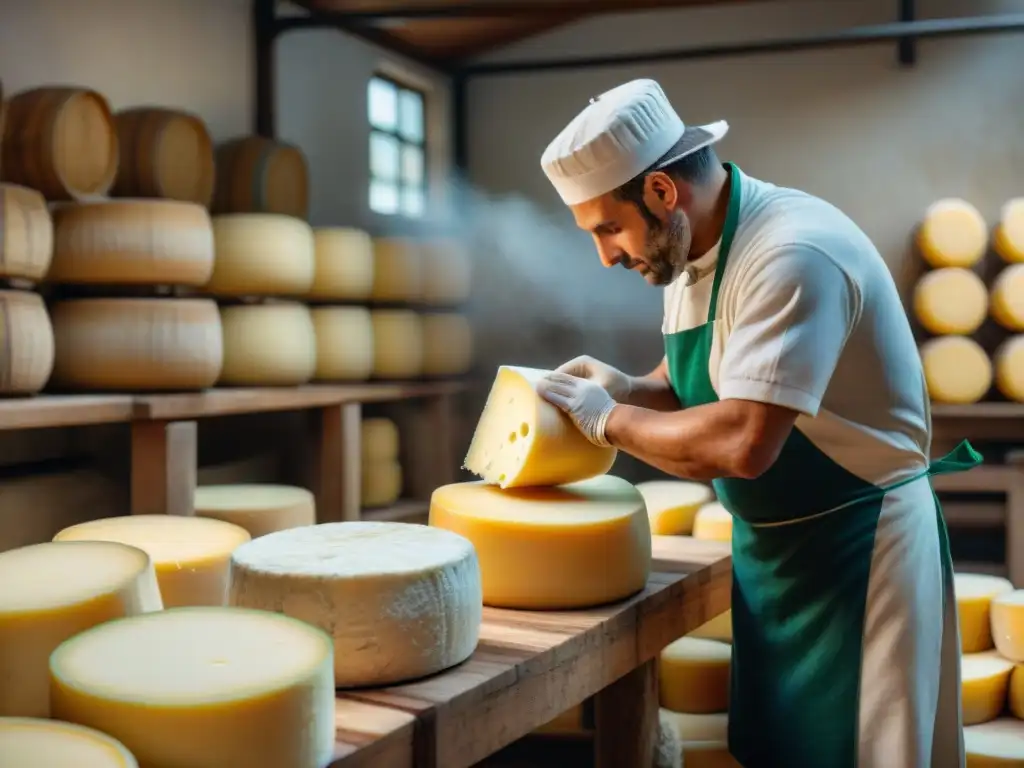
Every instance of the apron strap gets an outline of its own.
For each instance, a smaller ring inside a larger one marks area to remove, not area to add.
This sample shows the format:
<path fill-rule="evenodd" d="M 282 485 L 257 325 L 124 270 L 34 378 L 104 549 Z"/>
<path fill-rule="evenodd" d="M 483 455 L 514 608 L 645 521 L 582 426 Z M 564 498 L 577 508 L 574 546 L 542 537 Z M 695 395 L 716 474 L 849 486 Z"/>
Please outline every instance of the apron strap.
<path fill-rule="evenodd" d="M 742 188 L 742 182 L 739 169 L 735 164 L 727 162 L 722 165 L 730 171 L 730 192 L 726 216 L 724 224 L 708 310 L 707 323 L 715 321 L 718 296 L 727 261 L 733 242 L 738 224 L 741 206 Z"/>
<path fill-rule="evenodd" d="M 970 444 L 967 440 L 963 440 L 960 444 L 945 456 L 930 463 L 928 470 L 930 476 L 956 473 L 969 470 L 983 463 L 983 458 Z"/>

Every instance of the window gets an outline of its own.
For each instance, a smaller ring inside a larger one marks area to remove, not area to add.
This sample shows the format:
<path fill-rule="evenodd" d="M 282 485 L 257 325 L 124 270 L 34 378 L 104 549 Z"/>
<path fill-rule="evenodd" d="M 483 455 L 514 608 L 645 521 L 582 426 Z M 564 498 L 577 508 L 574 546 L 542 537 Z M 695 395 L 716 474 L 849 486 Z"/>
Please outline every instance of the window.
<path fill-rule="evenodd" d="M 425 139 L 424 94 L 420 91 L 404 86 L 389 78 L 378 75 L 370 79 L 368 90 L 368 116 L 371 129 L 369 150 L 370 172 L 369 205 L 377 213 L 390 215 L 399 214 L 412 218 L 422 217 L 426 207 Z"/>

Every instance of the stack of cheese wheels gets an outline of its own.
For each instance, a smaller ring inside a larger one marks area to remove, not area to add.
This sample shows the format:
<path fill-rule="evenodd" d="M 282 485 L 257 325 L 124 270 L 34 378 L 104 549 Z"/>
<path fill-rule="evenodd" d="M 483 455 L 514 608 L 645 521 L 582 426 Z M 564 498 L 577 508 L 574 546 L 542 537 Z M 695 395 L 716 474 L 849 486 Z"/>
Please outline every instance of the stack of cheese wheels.
<path fill-rule="evenodd" d="M 293 145 L 259 136 L 249 136 L 232 139 L 216 148 L 216 181 L 212 210 L 216 213 L 259 213 L 282 214 L 304 220 L 308 217 L 309 186 L 307 161 L 300 149 Z"/>
<path fill-rule="evenodd" d="M 163 515 L 133 515 L 94 520 L 71 526 L 58 532 L 54 538 L 54 542 L 85 541 L 106 541 L 123 543 L 144 550 L 153 561 L 164 607 L 195 606 L 218 606 L 226 603 L 228 589 L 230 556 L 237 547 L 251 539 L 250 534 L 240 526 L 217 519 Z"/>
<path fill-rule="evenodd" d="M 430 239 L 423 243 L 423 263 L 421 293 L 421 300 L 424 305 L 443 307 L 456 306 L 464 303 L 469 299 L 472 282 L 472 265 L 468 249 L 464 243 L 455 238 Z"/>
<path fill-rule="evenodd" d="M 929 397 L 936 403 L 964 405 L 975 403 L 982 399 L 991 388 L 994 376 L 993 364 L 988 354 L 978 342 L 965 336 L 949 335 L 928 339 L 919 348 Z"/>
<path fill-rule="evenodd" d="M 234 606 L 283 613 L 324 630 L 332 636 L 334 649 L 333 683 L 340 687 L 382 686 L 434 674 L 466 660 L 476 649 L 482 617 L 481 574 L 473 545 L 462 536 L 422 525 L 359 521 L 316 525 L 272 533 L 241 546 L 232 554 L 230 603 Z"/>
<path fill-rule="evenodd" d="M 368 508 L 388 506 L 395 503 L 400 497 L 403 484 L 403 474 L 400 459 L 400 440 L 399 429 L 394 421 L 382 417 L 364 418 L 361 424 L 361 505 Z"/>
<path fill-rule="evenodd" d="M 954 577 L 956 602 L 958 609 L 961 652 L 965 654 L 982 652 L 995 648 L 991 630 L 990 607 L 996 597 L 1013 591 L 1013 584 L 1007 579 L 991 575 L 968 573 L 956 573 Z"/>
<path fill-rule="evenodd" d="M 422 295 L 424 264 L 424 251 L 418 241 L 403 237 L 380 237 L 373 240 L 374 263 L 371 296 L 374 302 L 407 304 L 420 302 Z"/>
<path fill-rule="evenodd" d="M 946 267 L 927 272 L 916 284 L 913 297 L 914 313 L 924 330 L 934 335 L 968 335 L 977 331 L 986 319 L 989 308 L 989 296 L 988 289 L 981 277 L 969 269 L 961 267 Z"/>
<path fill-rule="evenodd" d="M 404 308 L 378 308 L 371 311 L 373 346 L 373 360 L 372 377 L 379 379 L 402 380 L 416 378 L 422 374 L 424 361 L 424 336 L 422 318 L 415 310 Z"/>
<path fill-rule="evenodd" d="M 227 484 L 202 486 L 196 489 L 194 496 L 194 510 L 196 515 L 223 521 L 244 528 L 253 539 L 276 531 L 316 524 L 315 496 L 308 490 L 301 487 L 271 484 Z"/>
<path fill-rule="evenodd" d="M 260 386 L 295 386 L 308 382 L 314 375 L 317 365 L 317 338 L 312 316 L 307 306 L 297 302 L 262 303 L 221 306 L 221 321 L 223 329 L 224 363 L 218 382 L 223 385 Z"/>
<path fill-rule="evenodd" d="M 732 538 L 732 516 L 719 501 L 714 501 L 702 506 L 697 512 L 694 518 L 692 536 L 697 539 L 730 542 Z"/>
<path fill-rule="evenodd" d="M 320 382 L 366 381 L 373 374 L 375 358 L 374 335 L 374 325 L 369 308 L 354 306 L 317 306 L 310 309 L 316 344 L 316 364 L 313 379 Z"/>
<path fill-rule="evenodd" d="M 329 227 L 314 229 L 314 252 L 315 260 L 314 277 L 308 292 L 309 299 L 327 302 L 366 301 L 371 297 L 374 285 L 375 267 L 374 245 L 369 233 L 356 228 Z"/>
<path fill-rule="evenodd" d="M 452 312 L 437 312 L 421 314 L 423 346 L 423 356 L 422 375 L 430 377 L 437 377 L 463 375 L 471 370 L 473 355 L 473 335 L 469 320 L 465 315 Z"/>
<path fill-rule="evenodd" d="M 97 730 L 77 725 L 40 718 L 0 717 L 0 754 L 4 768 L 40 768 L 44 766 L 76 766 L 80 768 L 138 768 L 138 762 L 128 749 L 117 740 Z"/>
<path fill-rule="evenodd" d="M 1000 224 L 1002 243 L 997 247 L 1004 259 L 1011 263 L 1002 270 L 993 282 L 991 294 L 991 314 L 996 323 L 1013 334 L 1004 340 L 994 352 L 994 378 L 996 387 L 1003 396 L 1010 400 L 1020 402 L 1024 401 L 1024 262 L 1024 237 L 1020 231 L 1022 227 L 1021 220 L 1024 215 L 1024 198 L 1004 208 L 1004 221 Z"/>
<path fill-rule="evenodd" d="M 993 249 L 1002 260 L 1010 264 L 1024 262 L 1024 197 L 1018 197 L 1008 200 L 1002 207 L 1000 213 L 1000 219 L 993 232 L 992 243 Z"/>

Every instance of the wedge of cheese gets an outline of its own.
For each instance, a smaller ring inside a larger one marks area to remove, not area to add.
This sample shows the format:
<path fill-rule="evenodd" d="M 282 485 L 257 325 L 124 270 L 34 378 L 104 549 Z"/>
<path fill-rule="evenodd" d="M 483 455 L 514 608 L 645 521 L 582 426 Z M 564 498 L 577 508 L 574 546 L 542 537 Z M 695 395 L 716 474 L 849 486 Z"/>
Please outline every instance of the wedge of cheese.
<path fill-rule="evenodd" d="M 0 765 L 4 768 L 138 768 L 138 762 L 123 744 L 105 734 L 93 729 L 46 719 L 0 717 Z"/>

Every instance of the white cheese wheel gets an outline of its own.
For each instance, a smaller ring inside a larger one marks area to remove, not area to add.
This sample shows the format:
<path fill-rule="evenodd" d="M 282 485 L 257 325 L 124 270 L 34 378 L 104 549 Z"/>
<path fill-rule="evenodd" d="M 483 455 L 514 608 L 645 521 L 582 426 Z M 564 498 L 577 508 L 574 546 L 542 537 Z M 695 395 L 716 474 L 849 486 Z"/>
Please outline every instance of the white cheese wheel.
<path fill-rule="evenodd" d="M 253 539 L 276 531 L 316 524 L 315 496 L 308 490 L 300 487 L 270 484 L 229 484 L 225 485 L 210 485 L 197 487 L 194 496 L 194 509 L 196 515 L 228 522 L 245 529 Z"/>
<path fill-rule="evenodd" d="M 1024 263 L 1018 263 L 1005 267 L 999 274 L 993 283 L 991 293 L 990 309 L 992 318 L 1005 329 L 1016 332 L 1024 330 Z"/>
<path fill-rule="evenodd" d="M 981 400 L 988 392 L 992 385 L 994 374 L 991 360 L 982 347 L 972 339 L 960 336 L 945 336 L 928 340 L 919 347 L 928 392 L 933 402 L 949 404 L 970 404 Z"/>
<path fill-rule="evenodd" d="M 429 524 L 461 534 L 472 542 L 479 556 L 485 605 L 530 610 L 583 608 L 621 600 L 645 588 L 650 571 L 653 546 L 643 498 L 633 485 L 618 477 L 604 475 L 576 483 L 555 487 L 519 488 L 505 491 L 482 482 L 455 483 L 437 488 L 431 495 Z"/>
<path fill-rule="evenodd" d="M 701 638 L 683 637 L 668 645 L 660 654 L 659 673 L 659 698 L 661 706 L 671 711 L 694 714 L 722 713 L 728 711 L 729 693 L 729 679 L 732 649 L 729 644 Z"/>
<path fill-rule="evenodd" d="M 173 200 L 120 200 L 61 206 L 54 211 L 55 247 L 48 280 L 56 283 L 89 284 L 187 285 L 202 286 L 209 280 L 214 268 L 214 241 L 209 214 L 203 205 Z"/>
<path fill-rule="evenodd" d="M 424 263 L 423 249 L 419 242 L 409 238 L 397 237 L 380 237 L 373 240 L 374 260 L 372 299 L 379 302 L 414 302 L 421 299 Z"/>
<path fill-rule="evenodd" d="M 1005 717 L 983 724 L 964 727 L 964 740 L 967 768 L 1019 768 L 1024 765 L 1024 722 Z"/>
<path fill-rule="evenodd" d="M 214 216 L 212 222 L 216 252 L 215 267 L 204 291 L 215 296 L 302 296 L 307 294 L 313 284 L 316 262 L 313 230 L 304 220 L 287 215 L 266 213 L 238 213 Z"/>
<path fill-rule="evenodd" d="M 427 313 L 421 315 L 423 338 L 423 374 L 430 376 L 453 376 L 467 373 L 472 366 L 473 354 L 473 335 L 471 325 L 465 316 L 455 313 Z"/>
<path fill-rule="evenodd" d="M 372 240 L 368 232 L 353 228 L 331 227 L 314 229 L 315 267 L 313 282 L 308 293 L 309 297 L 324 300 L 361 300 L 369 298 L 372 292 L 374 279 L 374 253 Z"/>
<path fill-rule="evenodd" d="M 283 303 L 221 306 L 221 321 L 223 332 L 224 363 L 218 383 L 224 385 L 259 386 L 297 386 L 308 382 L 314 375 L 317 365 L 317 335 L 309 308 L 303 304 L 287 302 Z"/>
<path fill-rule="evenodd" d="M 1008 200 L 1003 206 L 1000 213 L 1000 220 L 994 229 L 992 245 L 995 251 L 1003 260 L 1009 263 L 1024 262 L 1024 196 Z"/>
<path fill-rule="evenodd" d="M 688 634 L 689 637 L 703 638 L 715 640 L 723 642 L 732 643 L 733 638 L 732 631 L 732 615 L 730 609 L 707 622 Z"/>
<path fill-rule="evenodd" d="M 144 766 L 280 768 L 322 768 L 332 757 L 335 739 L 335 695 L 333 683 L 333 653 L 330 638 L 317 628 L 276 613 L 221 607 L 193 607 L 175 609 L 109 622 L 80 634 L 60 645 L 50 660 L 53 717 L 100 730 L 121 741 Z"/>
<path fill-rule="evenodd" d="M 1019 334 L 1011 337 L 1002 342 L 995 352 L 993 358 L 995 386 L 1007 399 L 1019 402 L 1024 402 L 1024 334 Z"/>
<path fill-rule="evenodd" d="M 988 226 L 978 209 L 968 202 L 957 198 L 946 198 L 938 201 L 929 206 L 916 233 L 916 240 L 921 255 L 928 264 L 934 268 L 951 267 L 970 267 L 979 261 L 986 251 L 988 243 Z"/>
<path fill-rule="evenodd" d="M 1024 663 L 1024 590 L 1015 590 L 1001 593 L 993 597 L 989 607 L 992 637 L 995 647 L 1000 655 L 1016 663 Z"/>
<path fill-rule="evenodd" d="M 47 542 L 0 552 L 0 716 L 49 717 L 48 661 L 50 653 L 64 640 L 88 628 L 115 618 L 163 609 L 153 564 L 144 551 L 124 545 L 106 542 Z"/>
<path fill-rule="evenodd" d="M 996 719 L 1006 706 L 1011 674 L 1014 668 L 1014 663 L 1002 657 L 995 651 L 961 655 L 963 725 L 972 725 L 986 722 Z"/>
<path fill-rule="evenodd" d="M 37 393 L 43 389 L 51 377 L 55 363 L 55 343 L 53 327 L 43 299 L 36 293 L 18 290 L 0 290 L 0 337 L 5 341 L 0 348 L 0 395 L 27 395 Z"/>
<path fill-rule="evenodd" d="M 414 311 L 402 309 L 376 309 L 371 312 L 374 356 L 372 376 L 378 379 L 413 379 L 423 372 L 424 353 L 423 338 L 423 326 L 419 315 Z"/>
<path fill-rule="evenodd" d="M 395 460 L 375 460 L 362 465 L 361 500 L 362 506 L 368 508 L 377 508 L 392 505 L 400 498 L 403 485 L 403 471 L 400 463 Z"/>
<path fill-rule="evenodd" d="M 436 673 L 467 660 L 477 646 L 482 614 L 480 570 L 472 544 L 458 535 L 421 525 L 364 521 L 323 524 L 273 533 L 238 548 L 232 556 L 231 605 L 280 612 L 324 629 L 334 640 L 334 682 L 339 687 L 387 685 Z"/>
<path fill-rule="evenodd" d="M 52 260 L 54 239 L 52 218 L 43 195 L 36 190 L 13 184 L 0 184 L 0 276 L 38 281 L 46 275 Z"/>
<path fill-rule="evenodd" d="M 427 241 L 423 243 L 422 302 L 434 306 L 448 306 L 460 304 L 468 300 L 471 291 L 472 275 L 472 264 L 468 249 L 465 244 L 453 238 L 446 238 Z"/>
<path fill-rule="evenodd" d="M 916 284 L 913 296 L 913 311 L 924 329 L 933 334 L 972 334 L 982 325 L 988 313 L 989 303 L 988 290 L 982 278 L 968 269 L 957 267 L 947 267 L 926 273 Z"/>
<path fill-rule="evenodd" d="M 105 541 L 118 542 L 139 548 L 149 555 L 154 564 L 164 607 L 224 605 L 227 598 L 231 552 L 251 538 L 246 529 L 223 521 L 206 518 L 165 515 L 131 515 L 93 520 L 67 527 L 56 534 L 53 541 Z"/>
<path fill-rule="evenodd" d="M 364 381 L 370 378 L 373 370 L 374 356 L 374 332 L 369 309 L 363 307 L 313 307 L 311 313 L 316 341 L 316 367 L 313 379 L 317 381 Z"/>
<path fill-rule="evenodd" d="M 539 396 L 535 386 L 548 371 L 522 367 L 500 366 L 474 433 L 464 464 L 466 469 L 490 483 L 505 489 L 529 486 L 555 486 L 578 481 L 604 474 L 611 468 L 617 455 L 616 448 L 595 446 L 575 426 L 565 413 Z"/>
<path fill-rule="evenodd" d="M 397 424 L 391 419 L 381 417 L 363 418 L 361 425 L 361 454 L 364 462 L 397 460 L 399 456 L 400 436 Z"/>
<path fill-rule="evenodd" d="M 715 501 L 701 507 L 697 512 L 694 519 L 692 536 L 697 539 L 728 542 L 732 539 L 733 517 L 720 502 Z"/>
<path fill-rule="evenodd" d="M 53 377 L 54 382 L 66 388 L 140 391 L 168 391 L 203 389 L 213 386 L 220 374 L 223 361 L 222 328 L 216 304 L 207 299 L 151 298 L 125 299 L 83 299 L 57 302 L 51 310 L 56 350 Z"/>
<path fill-rule="evenodd" d="M 728 730 L 728 713 L 724 712 L 719 713 L 699 714 L 676 712 L 665 708 L 661 708 L 659 715 L 668 719 L 676 729 L 684 743 L 692 741 L 703 742 L 726 742 Z"/>
<path fill-rule="evenodd" d="M 977 653 L 993 648 L 993 639 L 991 631 L 990 608 L 993 599 L 1003 594 L 1013 591 L 1013 585 L 1008 579 L 984 574 L 956 573 L 954 577 L 955 595 L 957 603 L 962 653 Z"/>
<path fill-rule="evenodd" d="M 94 729 L 72 724 L 37 718 L 0 717 L 0 765 L 4 768 L 138 768 L 138 763 L 124 745 L 111 737 Z"/>
<path fill-rule="evenodd" d="M 714 500 L 714 493 L 708 486 L 700 483 L 674 480 L 640 482 L 637 486 L 644 498 L 651 524 L 652 535 L 688 535 L 692 533 L 694 519 L 700 507 Z"/>

